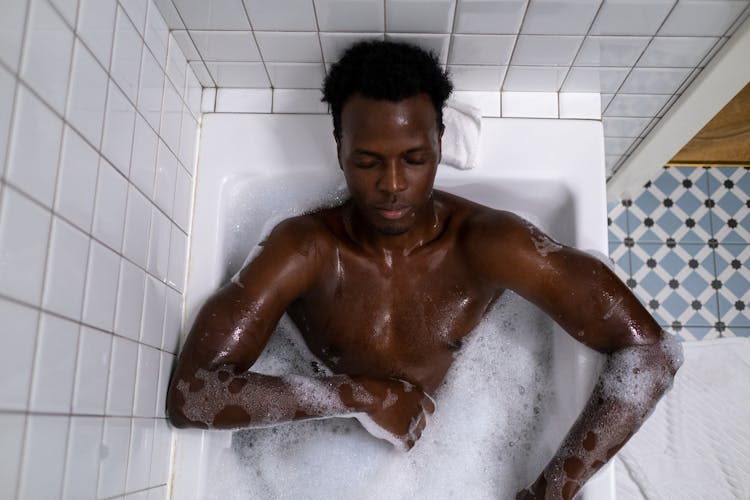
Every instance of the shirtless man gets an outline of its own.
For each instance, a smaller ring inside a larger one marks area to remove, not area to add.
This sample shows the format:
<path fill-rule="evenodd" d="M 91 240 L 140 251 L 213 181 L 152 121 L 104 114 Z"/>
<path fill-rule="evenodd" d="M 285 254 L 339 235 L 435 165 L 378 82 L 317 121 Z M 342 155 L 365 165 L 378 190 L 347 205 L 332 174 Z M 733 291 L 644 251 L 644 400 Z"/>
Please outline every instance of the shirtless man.
<path fill-rule="evenodd" d="M 340 206 L 285 220 L 272 231 L 253 260 L 203 306 L 179 357 L 168 395 L 168 415 L 174 426 L 222 429 L 270 425 L 293 420 L 339 416 L 356 416 L 370 432 L 410 448 L 420 436 L 434 405 L 430 396 L 441 383 L 463 341 L 505 289 L 513 290 L 545 311 L 578 340 L 609 357 L 587 406 L 538 480 L 517 498 L 569 499 L 629 439 L 670 385 L 680 362 L 657 323 L 606 265 L 585 253 L 558 244 L 522 218 L 432 189 L 441 151 L 442 107 L 453 85 L 432 56 L 412 46 L 387 42 L 365 42 L 354 45 L 330 71 L 324 86 L 324 100 L 331 104 L 338 157 L 351 197 Z M 251 371 L 283 313 L 288 312 L 312 352 L 336 374 L 328 377 L 273 377 Z M 620 382 L 623 370 L 638 378 L 637 390 Z"/>

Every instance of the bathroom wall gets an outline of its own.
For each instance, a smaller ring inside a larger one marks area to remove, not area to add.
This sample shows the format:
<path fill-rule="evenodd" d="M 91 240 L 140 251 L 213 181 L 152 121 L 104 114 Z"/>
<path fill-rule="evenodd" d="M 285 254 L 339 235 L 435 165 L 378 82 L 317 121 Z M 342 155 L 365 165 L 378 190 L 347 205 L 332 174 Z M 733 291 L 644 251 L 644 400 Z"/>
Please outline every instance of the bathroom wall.
<path fill-rule="evenodd" d="M 685 340 L 697 340 L 750 335 L 750 167 L 696 167 L 677 166 L 665 168 L 658 177 L 650 181 L 631 199 L 611 201 L 609 205 L 609 237 L 610 257 L 614 260 L 617 271 L 662 326 Z"/>
<path fill-rule="evenodd" d="M 0 297 L 0 497 L 30 499 L 53 498 L 165 498 L 169 472 L 171 432 L 164 417 L 164 392 L 177 346 L 182 309 L 201 89 L 156 7 L 147 0 L 0 0 Z"/>

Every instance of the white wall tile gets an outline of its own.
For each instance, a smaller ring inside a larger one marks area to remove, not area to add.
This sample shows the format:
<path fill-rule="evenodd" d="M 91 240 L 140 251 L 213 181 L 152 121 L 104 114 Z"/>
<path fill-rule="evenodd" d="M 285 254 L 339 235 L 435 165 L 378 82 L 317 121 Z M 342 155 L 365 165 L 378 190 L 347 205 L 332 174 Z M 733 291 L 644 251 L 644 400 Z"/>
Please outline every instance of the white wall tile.
<path fill-rule="evenodd" d="M 316 32 L 256 32 L 255 35 L 261 53 L 265 62 L 322 62 L 322 55 Z"/>
<path fill-rule="evenodd" d="M 170 29 L 180 29 L 184 30 L 185 26 L 172 1 L 173 0 L 156 0 L 151 4 L 155 4 L 160 14 Z"/>
<path fill-rule="evenodd" d="M 250 28 L 241 0 L 213 0 L 207 1 L 185 0 L 174 0 L 175 5 L 179 11 L 188 29 L 242 30 Z"/>
<path fill-rule="evenodd" d="M 37 333 L 38 311 L 0 298 L 0 315 L 4 320 L 4 326 L 0 330 L 0 378 L 4 381 L 0 386 L 0 408 L 7 410 L 26 410 L 29 394 Z"/>
<path fill-rule="evenodd" d="M 168 77 L 174 85 L 181 98 L 184 97 L 185 79 L 186 75 L 187 61 L 182 51 L 177 44 L 173 37 L 170 36 L 169 46 L 167 60 L 167 75 Z"/>
<path fill-rule="evenodd" d="M 121 263 L 117 302 L 115 318 L 115 333 L 137 341 L 140 333 L 141 316 L 143 305 L 146 275 L 142 269 L 134 265 L 125 259 L 122 259 Z"/>
<path fill-rule="evenodd" d="M 67 450 L 63 496 L 63 500 L 77 500 L 96 497 L 98 467 L 100 458 L 103 418 L 99 417 L 89 417 L 73 416 L 71 419 Z"/>
<path fill-rule="evenodd" d="M 580 51 L 575 61 L 576 66 L 611 66 L 628 67 L 633 66 L 640 56 L 651 38 L 646 37 L 624 36 L 617 37 L 607 36 L 590 36 L 585 39 Z"/>
<path fill-rule="evenodd" d="M 182 101 L 171 82 L 166 81 L 165 86 L 161 122 L 159 133 L 160 136 L 172 150 L 178 150 L 180 137 L 182 112 Z"/>
<path fill-rule="evenodd" d="M 428 2 L 416 0 L 386 0 L 386 30 L 390 32 L 435 33 L 450 33 L 453 25 L 453 16 L 455 8 L 455 0 L 436 0 Z"/>
<path fill-rule="evenodd" d="M 176 172 L 178 165 L 177 159 L 161 140 L 158 147 L 155 187 L 154 201 L 170 218 L 174 199 Z"/>
<path fill-rule="evenodd" d="M 0 413 L 0 448 L 2 451 L 0 454 L 0 491 L 3 491 L 10 498 L 15 498 L 21 461 L 21 456 L 24 432 L 27 417 L 22 414 L 14 414 Z"/>
<path fill-rule="evenodd" d="M 578 119 L 592 119 L 597 120 L 601 118 L 601 101 L 598 93 L 570 93 L 565 92 L 558 94 L 559 104 L 559 117 L 563 119 L 567 118 Z"/>
<path fill-rule="evenodd" d="M 83 321 L 86 323 L 111 332 L 113 328 L 119 270 L 119 257 L 113 252 L 96 241 L 92 240 L 89 255 L 89 261 L 84 302 Z"/>
<path fill-rule="evenodd" d="M 602 119 L 604 131 L 604 135 L 607 137 L 638 137 L 640 133 L 644 130 L 651 120 L 651 118 L 635 118 L 605 117 Z"/>
<path fill-rule="evenodd" d="M 66 23 L 70 26 L 75 27 L 77 15 L 78 4 L 78 0 L 49 0 L 51 4 L 55 6 L 64 19 Z"/>
<path fill-rule="evenodd" d="M 106 160 L 102 159 L 100 162 L 94 215 L 92 227 L 92 234 L 118 252 L 121 250 L 125 218 L 128 183 L 125 178 L 112 167 Z"/>
<path fill-rule="evenodd" d="M 175 356 L 166 352 L 162 352 L 161 355 L 159 382 L 157 390 L 156 409 L 158 417 L 162 418 L 166 417 L 165 413 L 168 384 L 175 360 Z M 159 427 L 157 424 L 157 432 Z"/>
<path fill-rule="evenodd" d="M 260 54 L 252 32 L 248 31 L 191 31 L 190 34 L 200 54 L 204 60 L 211 61 L 235 61 L 256 62 L 261 61 Z"/>
<path fill-rule="evenodd" d="M 141 55 L 144 44 L 138 32 L 122 9 L 118 7 L 114 38 L 114 44 L 111 67 L 111 76 L 132 102 L 136 102 L 137 100 Z"/>
<path fill-rule="evenodd" d="M 102 144 L 102 152 L 112 164 L 126 176 L 129 172 L 135 114 L 135 110 L 132 104 L 112 80 L 110 80 L 107 101 Z"/>
<path fill-rule="evenodd" d="M 42 304 L 45 309 L 62 315 L 77 321 L 80 320 L 83 300 L 89 245 L 89 237 L 58 217 L 53 217 L 49 252 L 46 270 L 46 277 Z"/>
<path fill-rule="evenodd" d="M 74 413 L 95 414 L 104 414 L 106 406 L 107 385 L 109 372 L 112 340 L 113 335 L 83 325 L 80 332 L 73 404 Z"/>
<path fill-rule="evenodd" d="M 671 94 L 675 92 L 686 77 L 690 74 L 690 69 L 664 68 L 634 68 L 623 84 L 620 91 L 627 93 L 654 94 Z"/>
<path fill-rule="evenodd" d="M 273 89 L 273 113 L 327 113 L 328 108 L 326 103 L 321 102 L 321 92 L 317 89 Z M 183 229 L 186 229 L 182 222 L 174 218 Z"/>
<path fill-rule="evenodd" d="M 103 455 L 100 462 L 98 480 L 97 498 L 110 497 L 123 494 L 125 489 L 126 474 L 130 435 L 130 419 L 109 417 L 105 418 L 102 445 L 107 451 L 106 455 Z"/>
<path fill-rule="evenodd" d="M 630 147 L 637 139 L 631 138 L 627 138 L 605 137 L 604 142 L 605 148 L 605 152 L 609 155 L 619 156 L 627 152 Z"/>
<path fill-rule="evenodd" d="M 114 29 L 116 10 L 116 0 L 80 0 L 77 28 L 77 34 L 105 68 L 109 68 Z"/>
<path fill-rule="evenodd" d="M 161 348 L 171 353 L 176 353 L 178 348 L 181 330 L 182 314 L 182 295 L 170 287 L 166 287 L 166 297 L 164 327 L 163 339 Z"/>
<path fill-rule="evenodd" d="M 186 103 L 194 119 L 198 120 L 200 117 L 201 109 L 202 87 L 191 66 L 188 66 L 186 73 L 186 86 L 185 97 Z"/>
<path fill-rule="evenodd" d="M 507 71 L 503 85 L 503 90 L 510 91 L 525 91 L 554 92 L 558 91 L 569 69 L 547 66 L 510 66 Z"/>
<path fill-rule="evenodd" d="M 558 102 L 556 93 L 536 92 L 503 92 L 501 109 L 503 117 L 522 117 L 545 118 L 558 118 Z"/>
<path fill-rule="evenodd" d="M 166 486 L 161 486 L 147 490 L 147 496 L 146 500 L 163 500 L 168 494 Z"/>
<path fill-rule="evenodd" d="M 126 491 L 142 490 L 148 486 L 148 482 L 150 470 L 154 428 L 152 419 L 133 419 L 132 423 L 129 454 L 127 470 Z"/>
<path fill-rule="evenodd" d="M 4 175 L 5 167 L 5 158 L 7 150 L 10 128 L 10 124 L 16 89 L 16 78 L 4 68 L 0 65 L 0 176 Z"/>
<path fill-rule="evenodd" d="M 496 65 L 504 66 L 508 64 L 515 44 L 516 37 L 512 35 L 454 35 L 452 47 L 448 60 L 449 64 L 473 64 Z"/>
<path fill-rule="evenodd" d="M 317 28 L 313 3 L 308 0 L 277 0 L 270 2 L 263 0 L 243 0 L 245 4 L 253 29 L 260 30 L 315 31 Z"/>
<path fill-rule="evenodd" d="M 99 148 L 101 140 L 107 91 L 108 78 L 105 72 L 88 49 L 77 39 L 75 43 L 71 81 L 66 114 L 68 121 L 92 144 Z"/>
<path fill-rule="evenodd" d="M 323 56 L 325 62 L 334 62 L 338 61 L 345 50 L 356 42 L 364 40 L 383 40 L 385 36 L 381 33 L 324 33 L 319 33 Z"/>
<path fill-rule="evenodd" d="M 325 72 L 324 67 L 322 63 L 267 63 L 266 65 L 273 88 L 312 89 L 317 89 L 321 87 Z"/>
<path fill-rule="evenodd" d="M 160 351 L 154 348 L 142 344 L 138 346 L 138 364 L 136 377 L 135 396 L 133 411 L 134 416 L 141 417 L 154 417 L 156 413 L 156 395 L 158 384 L 160 357 Z M 146 466 L 146 477 L 143 479 L 146 480 L 148 475 L 148 466 Z M 145 484 L 139 488 L 145 487 Z"/>
<path fill-rule="evenodd" d="M 148 240 L 152 206 L 150 202 L 136 189 L 131 185 L 129 188 L 123 245 L 123 255 L 134 261 L 138 265 L 145 269 L 147 264 L 148 254 Z"/>
<path fill-rule="evenodd" d="M 198 124 L 193 117 L 186 105 L 182 113 L 181 130 L 180 145 L 178 155 L 179 160 L 184 166 L 192 171 L 194 167 L 195 158 L 198 145 L 197 137 L 198 131 Z"/>
<path fill-rule="evenodd" d="M 99 157 L 98 153 L 75 132 L 70 127 L 66 127 L 64 132 L 61 164 L 58 176 L 58 183 L 55 201 L 55 211 L 72 222 L 86 233 L 90 231 L 95 199 Z"/>
<path fill-rule="evenodd" d="M 151 468 L 149 478 L 149 484 L 159 484 L 164 481 L 168 477 L 171 453 L 171 430 L 165 419 L 155 419 L 154 424 L 154 437 L 152 453 Z M 157 407 L 165 405 L 163 404 L 157 404 Z"/>
<path fill-rule="evenodd" d="M 203 61 L 192 61 L 187 64 L 194 72 L 198 80 L 203 87 L 213 87 L 217 86 Z"/>
<path fill-rule="evenodd" d="M 163 330 L 165 311 L 165 285 L 151 276 L 147 276 L 146 281 L 141 330 L 141 342 L 157 348 L 161 346 L 163 334 Z"/>
<path fill-rule="evenodd" d="M 554 0 L 536 0 L 530 3 L 523 22 L 521 32 L 525 34 L 547 34 L 570 35 L 582 35 L 586 33 L 599 8 L 600 0 L 580 0 L 576 1 Z"/>
<path fill-rule="evenodd" d="M 591 34 L 598 35 L 654 35 L 675 3 L 675 0 L 609 0 L 603 3 L 591 30 Z"/>
<path fill-rule="evenodd" d="M 263 113 L 270 113 L 272 106 L 272 93 L 271 89 L 228 89 L 218 88 L 216 98 L 216 112 L 240 112 Z"/>
<path fill-rule="evenodd" d="M 193 188 L 192 179 L 184 168 L 178 168 L 177 172 L 175 188 L 175 196 L 173 208 L 173 219 L 184 231 L 188 231 L 191 214 Z"/>
<path fill-rule="evenodd" d="M 135 122 L 135 127 L 130 176 L 130 181 L 149 197 L 153 196 L 158 139 L 157 135 L 141 117 L 137 116 Z"/>
<path fill-rule="evenodd" d="M 504 66 L 467 66 L 449 65 L 448 68 L 455 90 L 462 90 L 493 91 L 499 92 L 507 68 Z"/>
<path fill-rule="evenodd" d="M 592 92 L 613 93 L 617 91 L 625 78 L 628 74 L 629 68 L 589 67 L 572 67 L 569 72 L 562 88 L 563 92 Z"/>
<path fill-rule="evenodd" d="M 0 59 L 7 64 L 15 72 L 18 67 L 25 23 L 27 12 L 28 0 L 0 0 L 0 11 L 4 12 L 0 19 Z"/>
<path fill-rule="evenodd" d="M 314 0 L 319 29 L 324 31 L 384 32 L 384 2 L 377 0 Z"/>
<path fill-rule="evenodd" d="M 176 225 L 172 225 L 172 230 L 169 261 L 167 277 L 167 283 L 174 287 L 178 290 L 182 292 L 185 288 L 186 259 L 188 242 L 187 237 Z"/>
<path fill-rule="evenodd" d="M 171 36 L 176 42 L 188 61 L 200 60 L 201 57 L 192 39 L 187 30 L 175 30 L 170 32 Z"/>
<path fill-rule="evenodd" d="M 42 314 L 37 342 L 30 406 L 30 411 L 68 413 L 71 409 L 79 329 L 78 324 L 49 314 Z"/>
<path fill-rule="evenodd" d="M 482 33 L 513 34 L 518 33 L 527 7 L 527 0 L 507 0 L 495 2 L 489 2 L 485 0 L 463 0 L 458 2 L 455 25 L 455 33 Z"/>
<path fill-rule="evenodd" d="M 602 111 L 606 110 L 608 105 L 609 105 L 615 94 L 609 93 L 602 93 L 601 95 L 600 93 L 601 101 L 601 107 Z"/>
<path fill-rule="evenodd" d="M 107 391 L 107 403 L 106 410 L 108 415 L 128 416 L 132 415 L 134 398 L 135 377 L 136 373 L 138 344 L 129 340 L 115 336 L 113 339 L 110 370 Z"/>
<path fill-rule="evenodd" d="M 249 63 L 207 62 L 206 66 L 212 77 L 214 82 L 220 87 L 262 88 L 271 86 L 263 63 Z"/>
<path fill-rule="evenodd" d="M 501 117 L 501 93 L 498 91 L 460 91 L 454 91 L 451 95 L 451 99 L 463 103 L 471 105 L 481 110 L 482 116 L 497 117 Z"/>
<path fill-rule="evenodd" d="M 120 0 L 120 4 L 127 14 L 137 30 L 142 36 L 145 32 L 145 26 L 146 16 L 149 0 Z"/>
<path fill-rule="evenodd" d="M 24 54 L 21 66 L 21 77 L 50 105 L 59 113 L 64 113 L 74 36 L 71 29 L 46 1 L 33 0 L 31 4 L 29 24 L 27 30 Z"/>
<path fill-rule="evenodd" d="M 169 30 L 162 16 L 156 7 L 155 2 L 150 2 L 147 15 L 146 26 L 146 31 L 145 42 L 148 47 L 161 67 L 166 67 L 167 53 L 169 34 Z"/>
<path fill-rule="evenodd" d="M 44 268 L 47 250 L 51 214 L 25 197 L 6 187 L 3 193 L 0 215 L 0 246 L 3 250 L 3 257 L 0 261 L 0 276 L 4 276 L 0 283 L 0 292 L 6 295 L 33 305 L 39 305 L 41 298 Z"/>
<path fill-rule="evenodd" d="M 566 66 L 571 65 L 581 43 L 584 37 L 568 36 L 544 36 L 522 35 L 518 38 L 512 61 L 513 65 Z"/>
<path fill-rule="evenodd" d="M 30 415 L 28 419 L 21 479 L 19 493 L 19 498 L 39 499 L 44 498 L 59 498 L 62 492 L 63 472 L 65 461 L 66 444 L 69 422 L 69 416 Z M 40 480 L 38 471 L 44 471 L 44 480 Z"/>
<path fill-rule="evenodd" d="M 724 34 L 730 27 L 736 18 L 747 6 L 747 2 L 742 0 L 707 1 L 703 0 L 684 0 L 677 3 L 660 29 L 658 34 L 670 36 L 719 36 Z"/>
<path fill-rule="evenodd" d="M 417 46 L 429 52 L 432 52 L 438 59 L 441 64 L 445 64 L 447 60 L 450 39 L 449 35 L 429 34 L 410 34 L 401 33 L 397 34 L 387 34 L 386 39 L 392 41 L 409 43 Z"/>
<path fill-rule="evenodd" d="M 217 92 L 217 88 L 204 88 L 202 92 L 201 99 L 201 113 L 211 113 L 215 111 L 215 104 Z"/>
<path fill-rule="evenodd" d="M 18 92 L 7 170 L 7 179 L 17 187 L 48 207 L 52 207 L 62 132 L 62 121 L 44 104 L 22 85 Z"/>
<path fill-rule="evenodd" d="M 660 95 L 652 95 L 624 94 L 620 93 L 615 96 L 609 104 L 605 114 L 607 116 L 638 117 L 652 117 L 656 115 L 662 107 L 666 104 L 670 97 L 668 94 Z"/>
<path fill-rule="evenodd" d="M 638 62 L 638 66 L 645 67 L 694 67 L 698 65 L 706 54 L 710 51 L 718 39 L 714 37 L 663 37 L 659 36 L 654 38 L 651 42 L 641 58 Z"/>

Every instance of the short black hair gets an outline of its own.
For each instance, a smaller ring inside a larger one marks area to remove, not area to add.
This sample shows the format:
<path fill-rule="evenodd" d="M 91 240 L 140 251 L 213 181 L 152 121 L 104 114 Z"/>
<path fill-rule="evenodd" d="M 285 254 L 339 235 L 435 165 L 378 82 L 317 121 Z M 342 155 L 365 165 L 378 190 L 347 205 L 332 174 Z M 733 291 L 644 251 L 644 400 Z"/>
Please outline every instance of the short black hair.
<path fill-rule="evenodd" d="M 346 100 L 355 93 L 359 93 L 365 97 L 378 100 L 398 101 L 409 98 L 421 93 L 426 93 L 430 98 L 435 108 L 439 129 L 443 130 L 442 108 L 453 89 L 448 73 L 442 69 L 435 55 L 411 44 L 391 41 L 362 41 L 356 43 L 347 49 L 338 62 L 332 65 L 324 81 L 322 90 L 323 96 L 322 101 L 330 104 L 333 120 L 335 137 L 341 137 L 341 113 Z"/>

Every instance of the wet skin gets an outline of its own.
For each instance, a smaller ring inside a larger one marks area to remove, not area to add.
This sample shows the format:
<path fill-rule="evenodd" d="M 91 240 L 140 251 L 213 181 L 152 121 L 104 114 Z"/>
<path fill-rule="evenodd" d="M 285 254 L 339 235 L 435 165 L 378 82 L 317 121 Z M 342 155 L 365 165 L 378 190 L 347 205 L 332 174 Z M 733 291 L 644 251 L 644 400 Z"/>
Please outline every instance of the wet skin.
<path fill-rule="evenodd" d="M 355 94 L 348 99 L 342 111 L 342 135 L 337 141 L 338 158 L 352 197 L 343 205 L 281 222 L 269 235 L 255 259 L 242 270 L 238 280 L 220 289 L 201 310 L 182 351 L 169 389 L 168 406 L 171 422 L 180 427 L 233 428 L 336 415 L 366 415 L 380 429 L 409 448 L 419 437 L 434 406 L 429 396 L 440 385 L 464 339 L 505 289 L 511 289 L 539 306 L 579 341 L 605 354 L 641 345 L 643 368 L 665 376 L 643 390 L 651 407 L 668 386 L 676 367 L 656 346 L 661 338 L 660 328 L 632 294 L 606 266 L 583 252 L 557 244 L 536 228 L 511 213 L 495 210 L 432 189 L 440 152 L 440 132 L 431 100 L 423 94 L 397 102 L 377 101 Z M 534 485 L 517 498 L 571 498 L 589 476 L 620 448 L 645 418 L 645 413 L 595 391 L 592 400 L 566 439 L 567 447 L 556 455 Z M 309 402 L 300 393 L 304 381 L 255 374 L 251 369 L 285 310 L 290 314 L 311 351 L 337 375 L 318 379 L 316 389 L 327 396 L 322 402 Z M 609 437 L 601 434 L 601 421 L 623 428 Z"/>

